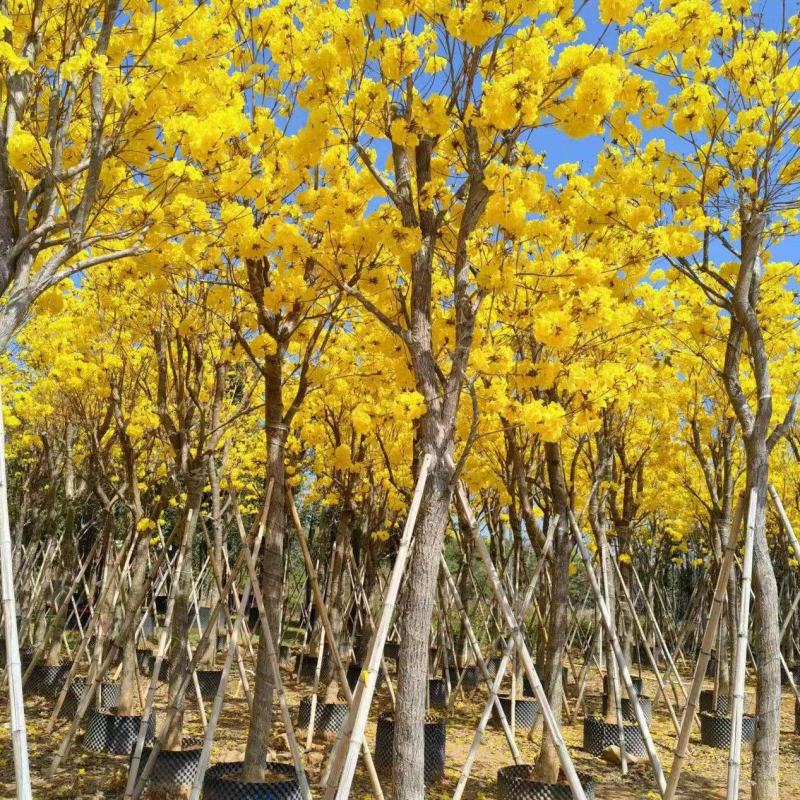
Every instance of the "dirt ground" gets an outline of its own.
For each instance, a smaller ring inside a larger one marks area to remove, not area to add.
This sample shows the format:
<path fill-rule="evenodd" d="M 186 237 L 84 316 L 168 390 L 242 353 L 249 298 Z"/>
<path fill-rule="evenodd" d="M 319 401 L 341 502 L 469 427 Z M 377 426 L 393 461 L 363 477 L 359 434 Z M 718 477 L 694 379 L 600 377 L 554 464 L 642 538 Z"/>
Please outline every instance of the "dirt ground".
<path fill-rule="evenodd" d="M 81 800 L 122 797 L 127 776 L 127 758 L 91 753 L 82 748 L 80 734 L 59 774 L 52 781 L 45 778 L 47 768 L 67 726 L 63 722 L 48 736 L 45 726 L 53 703 L 40 697 L 26 700 L 31 767 L 35 800 Z M 583 713 L 574 724 L 564 724 L 564 735 L 578 770 L 596 777 L 597 797 L 607 800 L 628 800 L 658 797 L 648 761 L 633 765 L 624 779 L 616 767 L 581 751 Z M 447 726 L 447 769 L 444 777 L 425 792 L 428 798 L 451 798 L 467 755 L 487 693 L 480 688 L 473 698 L 458 696 Z M 724 798 L 728 752 L 700 745 L 699 731 L 695 729 L 677 798 L 693 800 Z M 470 800 L 494 799 L 496 771 L 513 762 L 501 729 L 489 723 L 463 798 Z M 244 751 L 248 714 L 238 681 L 231 680 L 212 754 L 212 761 L 241 759 Z M 794 703 L 790 690 L 784 688 L 781 745 L 781 793 L 784 798 L 800 798 L 800 735 L 794 733 Z M 4 687 L 0 719 L 0 800 L 13 797 L 13 769 L 8 714 Z M 654 702 L 653 733 L 665 773 L 670 767 L 675 736 L 664 702 L 661 698 Z M 332 740 L 318 739 L 305 759 L 313 790 Z M 285 681 L 290 707 L 296 711 L 300 698 L 309 692 L 309 685 L 285 671 Z M 534 761 L 538 749 L 539 731 L 531 742 L 526 731 L 518 731 L 517 742 L 525 761 Z M 372 745 L 375 740 L 375 721 L 378 710 L 391 707 L 386 687 L 378 692 L 366 739 Z M 374 797 L 363 768 L 359 767 L 351 796 L 360 800 Z M 273 742 L 280 761 L 290 762 L 281 724 L 277 724 Z M 185 735 L 202 734 L 196 707 L 189 705 Z M 745 747 L 740 797 L 749 797 L 750 755 Z M 587 693 L 590 709 L 596 704 L 601 690 L 599 675 L 592 677 Z M 645 694 L 655 698 L 658 690 L 652 674 L 644 672 Z M 391 777 L 382 775 L 385 796 L 391 797 Z M 747 710 L 752 710 L 753 698 L 751 685 Z M 160 694 L 159 711 L 163 711 L 163 688 Z M 299 738 L 302 746 L 305 740 L 304 730 Z"/>

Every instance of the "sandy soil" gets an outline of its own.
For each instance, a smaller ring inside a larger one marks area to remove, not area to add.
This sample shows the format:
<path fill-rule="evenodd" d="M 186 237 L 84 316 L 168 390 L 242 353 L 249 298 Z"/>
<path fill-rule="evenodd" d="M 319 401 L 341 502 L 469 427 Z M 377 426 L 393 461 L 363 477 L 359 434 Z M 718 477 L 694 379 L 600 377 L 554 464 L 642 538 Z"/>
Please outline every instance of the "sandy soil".
<path fill-rule="evenodd" d="M 79 735 L 68 759 L 54 780 L 45 779 L 46 770 L 67 726 L 61 722 L 52 735 L 45 731 L 52 702 L 33 697 L 26 702 L 34 796 L 37 800 L 77 800 L 122 797 L 127 776 L 127 758 L 90 753 L 83 749 Z M 597 782 L 597 797 L 612 800 L 654 798 L 658 797 L 648 761 L 633 765 L 627 777 L 622 777 L 618 768 L 581 751 L 583 713 L 574 724 L 565 724 L 564 735 L 578 769 L 594 776 Z M 451 798 L 470 747 L 486 694 L 482 688 L 472 697 L 458 696 L 448 723 L 446 774 L 436 785 L 428 787 L 427 798 Z M 701 746 L 697 729 L 691 739 L 691 749 L 677 797 L 689 800 L 724 798 L 728 752 Z M 490 724 L 484 737 L 464 798 L 468 800 L 493 799 L 497 768 L 513 763 L 501 729 Z M 247 725 L 247 707 L 237 680 L 231 680 L 211 760 L 239 760 L 243 754 Z M 782 709 L 781 773 L 782 797 L 800 798 L 800 735 L 794 733 L 794 702 L 790 690 L 784 689 Z M 13 798 L 13 770 L 7 706 L 3 697 L 0 718 L 0 799 Z M 653 733 L 665 773 L 671 765 L 674 730 L 662 699 L 654 703 Z M 320 738 L 305 757 L 312 786 L 318 781 L 321 765 L 333 742 Z M 285 683 L 291 708 L 296 710 L 300 698 L 310 690 L 308 685 L 285 672 Z M 531 742 L 526 731 L 518 731 L 517 741 L 525 761 L 534 761 L 538 749 L 539 731 Z M 390 707 L 390 699 L 385 686 L 377 695 L 366 741 L 374 743 L 377 712 Z M 359 768 L 351 796 L 358 799 L 374 797 L 363 769 Z M 279 761 L 290 762 L 281 723 L 277 725 L 273 742 Z M 202 732 L 195 706 L 189 706 L 185 735 L 196 735 Z M 601 689 L 599 676 L 594 675 L 587 691 L 589 710 L 596 705 Z M 745 747 L 741 797 L 749 797 L 750 756 Z M 656 680 L 645 671 L 645 694 L 656 697 Z M 390 796 L 391 776 L 381 775 L 385 793 Z M 163 689 L 159 693 L 159 711 L 164 709 Z M 747 708 L 753 709 L 752 686 Z M 299 740 L 305 742 L 304 731 Z"/>

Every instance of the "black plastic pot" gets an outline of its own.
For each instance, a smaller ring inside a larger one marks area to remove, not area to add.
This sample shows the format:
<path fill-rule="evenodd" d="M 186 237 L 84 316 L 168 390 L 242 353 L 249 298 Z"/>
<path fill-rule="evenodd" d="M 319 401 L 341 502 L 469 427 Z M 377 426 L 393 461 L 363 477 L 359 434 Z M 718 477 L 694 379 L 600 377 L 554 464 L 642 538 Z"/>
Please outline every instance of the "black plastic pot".
<path fill-rule="evenodd" d="M 143 636 L 147 639 L 152 639 L 155 631 L 155 622 L 152 615 L 146 612 L 141 630 Z"/>
<path fill-rule="evenodd" d="M 429 699 L 429 704 L 431 708 L 446 708 L 448 703 L 448 698 L 447 683 L 445 679 L 439 678 L 433 678 L 428 681 Z"/>
<path fill-rule="evenodd" d="M 160 615 L 165 615 L 166 613 L 169 599 L 167 595 L 158 595 L 154 598 L 154 602 L 156 613 Z"/>
<path fill-rule="evenodd" d="M 182 750 L 176 751 L 160 750 L 157 756 L 147 784 L 152 787 L 172 787 L 192 784 L 197 774 L 201 758 L 203 741 L 202 736 L 182 739 Z M 151 747 L 143 747 L 140 762 L 140 772 L 149 758 L 151 751 Z"/>
<path fill-rule="evenodd" d="M 494 656 L 486 659 L 487 670 L 492 677 L 496 677 L 498 671 L 503 658 L 498 656 Z"/>
<path fill-rule="evenodd" d="M 639 677 L 631 676 L 632 684 L 636 690 L 637 694 L 641 694 L 643 687 L 643 680 Z M 603 676 L 603 694 L 608 695 L 609 693 L 608 676 Z M 620 675 L 620 689 L 622 694 L 626 694 L 626 687 Z"/>
<path fill-rule="evenodd" d="M 274 775 L 275 780 L 261 783 L 243 782 L 232 777 L 241 771 L 244 762 L 222 762 L 209 767 L 204 776 L 202 796 L 203 800 L 302 800 L 299 786 L 294 768 L 290 765 L 269 762 L 265 763 L 265 771 Z"/>
<path fill-rule="evenodd" d="M 732 725 L 732 717 L 700 713 L 701 741 L 704 745 L 722 749 L 728 749 L 731 743 Z M 751 744 L 755 737 L 757 717 L 750 715 L 743 715 L 742 724 L 742 744 Z"/>
<path fill-rule="evenodd" d="M 531 728 L 535 726 L 536 721 L 539 710 L 539 704 L 535 699 L 525 698 L 517 698 L 515 705 L 515 727 L 524 728 Z M 511 709 L 512 705 L 510 696 L 497 696 L 506 718 L 510 725 L 511 719 Z M 495 706 L 493 704 L 492 713 L 493 718 L 497 724 L 500 724 L 500 718 Z"/>
<path fill-rule="evenodd" d="M 31 661 L 33 653 L 32 649 L 26 647 L 19 650 L 22 669 L 23 673 Z M 0 668 L 6 668 L 6 643 L 4 639 L 0 639 Z"/>
<path fill-rule="evenodd" d="M 295 658 L 294 671 L 300 679 L 307 680 L 313 680 L 316 669 L 317 657 L 310 654 L 298 653 Z"/>
<path fill-rule="evenodd" d="M 795 733 L 800 733 L 800 702 L 796 698 L 794 709 L 794 729 Z"/>
<path fill-rule="evenodd" d="M 573 795 L 569 786 L 565 781 L 553 784 L 536 782 L 531 779 L 534 765 L 524 764 L 505 767 L 499 769 L 497 775 L 497 783 L 495 797 L 499 800 L 572 800 Z M 593 779 L 584 773 L 578 773 L 578 777 L 586 795 L 587 800 L 595 800 L 595 784 Z"/>
<path fill-rule="evenodd" d="M 77 712 L 78 705 L 86 688 L 86 680 L 83 678 L 75 678 L 70 686 L 64 701 L 59 712 L 59 717 L 70 719 L 74 717 Z M 120 699 L 120 685 L 115 683 L 104 683 L 101 684 L 101 701 L 100 706 L 103 708 L 112 708 L 118 706 Z"/>
<path fill-rule="evenodd" d="M 728 710 L 728 695 L 719 693 L 717 697 L 716 708 L 714 710 L 713 690 L 701 690 L 699 698 L 699 708 L 700 712 L 715 713 L 720 716 L 724 716 Z"/>
<path fill-rule="evenodd" d="M 393 641 L 386 641 L 384 647 L 383 655 L 385 659 L 396 661 L 399 659 L 400 647 L 400 643 Z"/>
<path fill-rule="evenodd" d="M 424 779 L 426 784 L 432 783 L 443 775 L 445 766 L 446 725 L 444 720 L 429 716 L 424 723 Z M 377 726 L 374 759 L 375 767 L 380 770 L 387 770 L 392 769 L 394 724 L 391 713 L 379 715 Z"/>
<path fill-rule="evenodd" d="M 25 692 L 30 695 L 39 695 L 46 698 L 55 699 L 59 694 L 71 669 L 71 664 L 60 664 L 55 666 L 39 665 L 33 668 L 28 679 L 25 684 Z"/>
<path fill-rule="evenodd" d="M 620 700 L 623 720 L 631 722 L 636 722 L 636 716 L 632 705 L 628 697 L 622 697 Z M 648 725 L 652 719 L 652 699 L 644 695 L 639 695 L 638 700 Z M 602 699 L 602 714 L 605 715 L 609 713 L 609 699 L 608 695 L 604 695 Z"/>
<path fill-rule="evenodd" d="M 617 722 L 609 723 L 599 718 L 588 716 L 584 719 L 583 740 L 583 750 L 597 756 L 602 755 L 603 751 L 612 746 L 620 747 L 619 728 Z M 644 757 L 646 753 L 645 745 L 641 730 L 637 725 L 626 724 L 623 726 L 625 737 L 625 748 L 626 752 L 638 757 Z"/>
<path fill-rule="evenodd" d="M 327 703 L 318 701 L 316 705 L 314 723 L 314 733 L 337 733 L 342 730 L 348 713 L 348 705 L 344 703 Z M 298 727 L 308 728 L 311 716 L 311 697 L 303 697 L 300 702 L 298 714 Z"/>
<path fill-rule="evenodd" d="M 800 690 L 800 665 L 796 664 L 792 665 L 788 665 L 788 668 L 796 685 Z M 787 674 L 784 670 L 781 670 L 781 682 L 784 687 L 789 687 L 790 685 Z"/>
<path fill-rule="evenodd" d="M 86 731 L 83 741 L 84 748 L 93 752 L 100 752 L 123 755 L 129 755 L 135 746 L 142 717 L 138 715 L 125 716 L 116 714 L 112 709 L 91 709 L 87 714 Z M 155 734 L 155 716 L 151 713 L 147 724 L 146 741 L 151 740 Z"/>
<path fill-rule="evenodd" d="M 211 612 L 210 608 L 201 606 L 199 609 L 199 624 L 202 631 L 207 627 Z M 197 615 L 194 607 L 191 607 L 188 612 L 189 616 L 189 627 L 196 627 L 196 619 Z"/>
<path fill-rule="evenodd" d="M 463 679 L 460 685 L 465 689 L 473 689 L 477 687 L 481 678 L 478 667 L 474 665 L 469 665 L 464 668 L 463 673 Z M 449 674 L 451 687 L 455 688 L 458 683 L 459 675 L 458 669 L 454 666 L 449 666 Z"/>
<path fill-rule="evenodd" d="M 347 667 L 346 673 L 348 685 L 351 692 L 354 692 L 361 675 L 364 668 L 360 665 L 356 664 L 352 664 Z M 376 690 L 380 688 L 383 683 L 385 677 L 383 669 L 381 667 L 378 672 L 377 679 L 375 686 Z"/>
<path fill-rule="evenodd" d="M 149 677 L 151 673 L 154 660 L 153 652 L 149 649 L 136 649 L 136 659 L 140 674 L 146 677 Z"/>
<path fill-rule="evenodd" d="M 197 670 L 197 676 L 202 698 L 208 700 L 214 699 L 222 679 L 222 670 L 213 669 L 211 670 Z"/>

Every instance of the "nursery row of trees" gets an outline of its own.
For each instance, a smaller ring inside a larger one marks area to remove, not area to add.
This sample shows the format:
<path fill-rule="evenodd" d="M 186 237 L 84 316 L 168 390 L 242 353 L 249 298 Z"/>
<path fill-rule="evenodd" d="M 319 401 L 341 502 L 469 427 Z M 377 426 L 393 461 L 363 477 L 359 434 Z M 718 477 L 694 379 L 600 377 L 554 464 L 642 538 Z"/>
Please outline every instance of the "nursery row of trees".
<path fill-rule="evenodd" d="M 540 553 L 550 519 L 557 521 L 548 563 L 547 648 L 539 660 L 542 682 L 558 722 L 574 515 L 596 548 L 618 558 L 623 576 L 661 561 L 718 569 L 739 494 L 757 493 L 753 563 L 759 720 L 753 767 L 753 798 L 777 799 L 780 678 L 779 576 L 797 566 L 767 508 L 768 485 L 774 482 L 793 520 L 800 509 L 795 416 L 799 399 L 795 263 L 782 260 L 798 227 L 797 17 L 758 13 L 741 0 L 646 3 L 600 0 L 597 7 L 550 0 L 321 4 L 317 2 L 120 4 L 40 3 L 3 12 L 4 127 L 0 151 L 0 334 L 8 347 L 3 365 L 13 539 L 26 547 L 60 537 L 50 570 L 73 577 L 95 539 L 133 545 L 123 614 L 107 623 L 123 648 L 121 713 L 135 702 L 136 644 L 127 624 L 150 592 L 151 565 L 165 538 L 204 546 L 223 577 L 238 515 L 257 516 L 269 493 L 260 580 L 273 638 L 280 642 L 290 512 L 286 484 L 331 547 L 329 611 L 337 635 L 347 636 L 346 548 L 362 553 L 368 572 L 394 552 L 423 458 L 431 465 L 416 524 L 399 629 L 394 785 L 397 800 L 423 797 L 421 730 L 426 705 L 428 648 L 443 544 L 454 517 L 454 490 L 464 481 L 496 560 L 527 546 Z M 258 648 L 251 722 L 243 775 L 255 778 L 270 743 L 275 676 L 264 646 Z M 170 660 L 185 665 L 193 559 L 185 558 L 179 575 Z M 63 618 L 47 615 L 35 639 L 45 660 L 59 660 Z M 547 736 L 536 768 L 546 780 L 558 777 L 558 754 Z M 723 638 L 736 626 L 733 578 Z M 19 591 L 27 591 L 22 549 L 17 547 Z M 622 631 L 634 630 L 619 604 Z M 179 714 L 170 741 L 181 741 Z"/>

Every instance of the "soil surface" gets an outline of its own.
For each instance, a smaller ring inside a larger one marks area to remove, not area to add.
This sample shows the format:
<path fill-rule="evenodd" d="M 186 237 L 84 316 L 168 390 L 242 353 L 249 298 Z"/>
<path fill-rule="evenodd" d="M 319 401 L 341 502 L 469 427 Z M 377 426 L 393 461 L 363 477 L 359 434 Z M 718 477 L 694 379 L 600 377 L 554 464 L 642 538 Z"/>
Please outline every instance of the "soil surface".
<path fill-rule="evenodd" d="M 30 697 L 25 701 L 34 799 L 39 800 L 88 800 L 92 798 L 122 798 L 127 778 L 127 757 L 89 753 L 81 747 L 81 733 L 55 779 L 46 778 L 47 769 L 69 723 L 59 720 L 52 734 L 45 732 L 53 701 Z M 598 714 L 602 680 L 597 673 L 589 681 L 584 707 L 573 725 L 565 711 L 564 736 L 578 770 L 596 777 L 597 798 L 609 800 L 645 800 L 658 797 L 648 760 L 630 765 L 628 776 L 621 777 L 620 768 L 581 751 L 584 713 Z M 460 777 L 487 694 L 483 688 L 457 696 L 447 724 L 447 767 L 444 777 L 426 790 L 426 798 L 450 798 Z M 725 796 L 728 752 L 701 745 L 695 728 L 677 797 L 686 800 L 722 800 Z M 244 750 L 249 712 L 237 676 L 228 682 L 228 690 L 213 748 L 211 762 L 241 760 Z M 514 762 L 500 727 L 490 723 L 485 733 L 465 793 L 465 800 L 494 799 L 496 770 Z M 783 689 L 781 745 L 781 797 L 800 798 L 800 735 L 794 733 L 794 699 L 789 689 Z M 645 694 L 653 698 L 653 734 L 665 774 L 670 770 L 675 734 L 664 700 L 657 696 L 657 683 L 651 672 L 643 672 Z M 14 777 L 7 702 L 4 689 L 0 704 L 0 800 L 14 798 Z M 314 797 L 321 796 L 316 787 L 325 759 L 333 744 L 333 737 L 318 735 L 304 758 Z M 283 677 L 294 721 L 301 697 L 308 694 L 311 686 L 286 670 Z M 538 726 L 529 738 L 528 730 L 517 730 L 517 744 L 526 762 L 535 761 L 542 729 Z M 374 746 L 377 714 L 391 708 L 391 699 L 386 685 L 377 694 L 366 738 Z M 284 728 L 278 718 L 272 742 L 278 761 L 291 763 Z M 350 797 L 359 799 L 375 797 L 364 770 L 360 765 Z M 184 736 L 203 735 L 195 700 L 188 703 Z M 749 798 L 751 755 L 744 747 L 740 798 Z M 166 700 L 164 687 L 158 692 L 157 719 L 161 724 Z M 380 775 L 386 798 L 391 797 L 391 775 Z M 753 711 L 753 689 L 750 685 L 746 711 Z M 301 748 L 305 746 L 305 729 L 297 731 Z M 571 710 L 575 702 L 574 692 L 568 691 L 567 700 Z M 689 688 L 688 664 L 684 682 Z M 148 797 L 165 797 L 151 791 Z M 205 708 L 210 713 L 211 703 L 206 701 Z M 142 695 L 147 690 L 142 679 Z"/>

